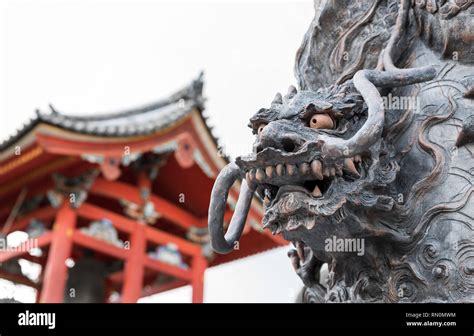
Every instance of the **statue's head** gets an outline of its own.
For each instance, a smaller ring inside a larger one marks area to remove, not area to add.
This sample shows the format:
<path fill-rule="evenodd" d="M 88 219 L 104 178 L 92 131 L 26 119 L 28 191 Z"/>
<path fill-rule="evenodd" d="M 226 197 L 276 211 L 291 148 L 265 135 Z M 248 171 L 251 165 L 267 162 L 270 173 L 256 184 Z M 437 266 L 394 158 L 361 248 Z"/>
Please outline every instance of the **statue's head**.
<path fill-rule="evenodd" d="M 385 194 L 377 194 L 377 188 L 392 182 L 398 169 L 396 161 L 391 158 L 382 139 L 385 118 L 383 102 L 378 90 L 367 78 L 365 73 L 361 72 L 351 81 L 318 90 L 299 90 L 291 86 L 286 95 L 277 94 L 269 108 L 261 108 L 250 120 L 250 126 L 256 138 L 252 154 L 238 158 L 221 172 L 214 187 L 209 215 L 213 248 L 220 252 L 230 252 L 233 244 L 239 237 L 248 212 L 252 194 L 255 190 L 264 201 L 265 212 L 262 225 L 276 234 L 281 233 L 287 240 L 296 241 L 312 239 L 311 245 L 323 247 L 325 238 L 334 234 L 354 236 L 355 232 L 364 230 L 349 221 L 350 228 L 344 225 L 348 206 L 360 211 L 366 208 L 375 208 L 387 211 L 393 207 L 393 199 Z M 222 221 L 228 190 L 237 178 L 243 178 L 241 192 L 227 236 L 223 235 Z"/>
<path fill-rule="evenodd" d="M 336 231 L 341 232 L 340 223 L 347 213 L 343 210 L 346 206 L 391 208 L 393 201 L 385 196 L 378 196 L 374 190 L 378 186 L 392 182 L 398 167 L 395 162 L 384 159 L 382 165 L 380 161 L 380 153 L 383 146 L 381 139 L 381 131 L 384 119 L 376 120 L 382 116 L 372 115 L 372 119 L 368 121 L 368 108 L 362 97 L 355 89 L 352 83 L 315 91 L 297 91 L 294 87 L 290 87 L 288 94 L 284 96 L 277 94 L 270 107 L 260 109 L 250 120 L 250 126 L 256 137 L 253 153 L 237 159 L 236 164 L 245 174 L 247 184 L 254 187 L 264 201 L 265 213 L 263 220 L 263 226 L 270 229 L 274 234 L 281 232 L 287 240 L 297 240 L 308 231 L 313 231 L 315 237 L 325 238 Z"/>
<path fill-rule="evenodd" d="M 376 236 L 385 237 L 390 235 L 390 231 L 377 228 L 368 228 L 364 218 L 372 215 L 370 211 L 392 211 L 396 194 L 383 189 L 395 179 L 399 168 L 392 144 L 384 139 L 383 134 L 386 121 L 384 102 L 377 87 L 396 86 L 423 81 L 433 77 L 432 68 L 407 75 L 402 84 L 399 77 L 375 71 L 359 71 L 351 81 L 317 90 L 299 90 L 291 86 L 286 95 L 277 94 L 269 108 L 262 108 L 251 118 L 249 125 L 256 137 L 252 154 L 239 157 L 222 171 L 215 183 L 209 213 L 211 234 L 213 247 L 219 252 L 229 252 L 240 235 L 246 218 L 253 192 L 257 192 L 263 200 L 265 211 L 262 226 L 268 228 L 275 234 L 282 233 L 285 239 L 295 242 L 302 241 L 315 251 L 324 249 L 326 239 L 335 235 L 352 237 L 374 235 L 370 230 L 376 230 Z M 224 238 L 222 222 L 228 190 L 237 178 L 243 178 L 241 192 L 228 233 Z"/>

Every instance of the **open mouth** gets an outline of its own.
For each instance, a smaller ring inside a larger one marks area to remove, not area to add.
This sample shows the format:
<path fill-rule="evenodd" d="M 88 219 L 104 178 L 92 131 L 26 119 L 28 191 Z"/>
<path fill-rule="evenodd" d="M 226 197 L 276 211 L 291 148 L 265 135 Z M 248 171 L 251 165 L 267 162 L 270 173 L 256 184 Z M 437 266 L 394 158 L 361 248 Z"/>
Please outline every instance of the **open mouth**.
<path fill-rule="evenodd" d="M 264 201 L 265 206 L 270 206 L 284 194 L 291 191 L 297 191 L 302 192 L 315 199 L 323 199 L 330 191 L 333 184 L 336 180 L 341 179 L 348 182 L 352 182 L 362 177 L 366 173 L 361 155 L 358 155 L 352 158 L 347 158 L 341 163 L 325 164 L 317 159 L 310 162 L 303 162 L 299 164 L 285 164 L 281 163 L 274 165 L 261 165 L 255 168 L 247 168 L 245 176 L 248 184 L 258 184 L 257 192 Z"/>
<path fill-rule="evenodd" d="M 274 234 L 282 233 L 287 235 L 301 227 L 312 229 L 314 225 L 323 221 L 325 217 L 339 210 L 345 201 L 345 192 L 349 192 L 357 188 L 367 175 L 372 161 L 370 153 L 366 153 L 328 163 L 317 154 L 301 151 L 289 154 L 278 150 L 268 149 L 266 151 L 243 158 L 237 159 L 238 164 L 245 173 L 246 184 L 256 186 L 256 191 L 262 199 L 266 209 L 262 224 Z"/>
<path fill-rule="evenodd" d="M 281 219 L 307 222 L 314 218 L 320 223 L 322 217 L 339 222 L 345 217 L 343 205 L 347 202 L 359 205 L 390 210 L 394 203 L 393 198 L 380 195 L 367 195 L 356 192 L 371 185 L 382 186 L 395 179 L 399 166 L 392 161 L 380 168 L 380 153 L 385 120 L 385 110 L 382 97 L 377 87 L 390 87 L 401 86 L 423 82 L 433 79 L 436 75 L 436 68 L 411 69 L 402 75 L 376 70 L 358 70 L 353 77 L 351 86 L 333 87 L 328 94 L 332 96 L 331 100 L 344 102 L 344 107 L 340 117 L 349 121 L 336 128 L 337 132 L 325 130 L 295 122 L 294 118 L 287 118 L 289 112 L 293 113 L 295 97 L 289 102 L 277 101 L 279 108 L 263 109 L 272 116 L 260 132 L 258 140 L 255 144 L 256 153 L 243 157 L 239 157 L 225 166 L 218 175 L 211 193 L 208 221 L 212 248 L 219 253 L 229 253 L 233 250 L 244 229 L 254 193 L 258 191 L 266 205 L 263 224 Z M 233 184 L 245 176 L 228 229 L 224 231 L 224 218 L 227 212 L 227 199 Z M 302 192 L 281 192 L 286 185 L 301 188 Z M 312 95 L 307 97 L 301 93 L 302 99 L 314 100 Z"/>

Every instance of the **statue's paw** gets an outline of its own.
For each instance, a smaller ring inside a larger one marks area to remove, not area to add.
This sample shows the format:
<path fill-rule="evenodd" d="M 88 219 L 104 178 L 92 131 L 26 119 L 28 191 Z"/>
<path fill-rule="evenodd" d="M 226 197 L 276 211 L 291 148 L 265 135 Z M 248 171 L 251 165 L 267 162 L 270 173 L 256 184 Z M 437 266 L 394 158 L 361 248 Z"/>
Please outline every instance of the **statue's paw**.
<path fill-rule="evenodd" d="M 320 262 L 315 258 L 311 249 L 301 242 L 297 242 L 295 245 L 296 249 L 292 249 L 288 251 L 288 256 L 294 269 L 297 274 L 301 279 L 306 287 L 310 287 L 319 282 L 318 281 L 316 275 L 319 270 Z"/>

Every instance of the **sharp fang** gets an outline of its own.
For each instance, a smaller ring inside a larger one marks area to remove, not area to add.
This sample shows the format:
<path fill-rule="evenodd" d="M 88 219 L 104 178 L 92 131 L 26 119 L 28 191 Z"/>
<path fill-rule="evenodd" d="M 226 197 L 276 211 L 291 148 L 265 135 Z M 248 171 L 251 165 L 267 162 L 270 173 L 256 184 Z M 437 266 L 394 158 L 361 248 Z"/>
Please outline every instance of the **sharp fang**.
<path fill-rule="evenodd" d="M 278 227 L 277 225 L 273 224 L 272 224 L 270 228 L 270 229 L 272 233 L 272 235 L 275 235 L 277 233 Z"/>
<path fill-rule="evenodd" d="M 330 176 L 335 176 L 336 172 L 336 171 L 335 167 L 331 167 L 330 170 Z"/>
<path fill-rule="evenodd" d="M 267 166 L 265 170 L 267 177 L 271 178 L 273 174 L 273 170 L 274 170 L 273 166 Z"/>
<path fill-rule="evenodd" d="M 359 155 L 357 155 L 353 157 L 354 161 L 354 162 L 359 163 L 362 161 L 361 158 L 361 156 Z"/>
<path fill-rule="evenodd" d="M 308 163 L 303 163 L 299 166 L 299 170 L 302 175 L 306 175 L 309 171 L 310 168 Z"/>
<path fill-rule="evenodd" d="M 286 169 L 288 173 L 288 175 L 292 176 L 293 175 L 296 173 L 296 167 L 295 165 L 287 164 L 286 167 Z"/>
<path fill-rule="evenodd" d="M 262 169 L 258 168 L 256 172 L 255 178 L 256 176 L 257 181 L 262 182 L 264 180 L 265 176 L 265 174 Z"/>
<path fill-rule="evenodd" d="M 343 174 L 342 167 L 338 166 L 336 168 L 336 175 L 338 176 L 342 176 Z"/>
<path fill-rule="evenodd" d="M 311 164 L 311 171 L 314 176 L 318 179 L 321 180 L 323 179 L 322 170 L 322 166 L 320 161 L 316 160 L 313 160 Z"/>
<path fill-rule="evenodd" d="M 356 168 L 352 159 L 348 158 L 344 160 L 344 170 L 358 177 L 360 177 L 360 175 Z"/>
<path fill-rule="evenodd" d="M 280 226 L 277 226 L 276 233 L 274 234 L 280 234 L 283 230 L 284 229 Z"/>
<path fill-rule="evenodd" d="M 316 185 L 313 190 L 312 192 L 312 196 L 317 197 L 323 196 L 322 195 L 320 188 Z"/>
<path fill-rule="evenodd" d="M 282 164 L 278 164 L 276 167 L 276 172 L 278 176 L 282 176 L 284 173 L 284 165 Z"/>
<path fill-rule="evenodd" d="M 308 218 L 304 221 L 304 223 L 305 227 L 309 230 L 313 229 L 316 223 L 314 218 L 310 217 Z"/>

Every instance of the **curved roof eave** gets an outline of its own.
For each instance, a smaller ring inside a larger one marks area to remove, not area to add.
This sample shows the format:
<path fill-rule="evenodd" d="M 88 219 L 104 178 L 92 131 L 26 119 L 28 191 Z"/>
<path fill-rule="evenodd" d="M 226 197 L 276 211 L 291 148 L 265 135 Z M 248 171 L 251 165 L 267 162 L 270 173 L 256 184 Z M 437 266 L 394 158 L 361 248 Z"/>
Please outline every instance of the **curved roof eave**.
<path fill-rule="evenodd" d="M 31 119 L 6 140 L 0 143 L 0 154 L 14 145 L 18 142 L 38 125 L 42 123 L 58 127 L 65 130 L 81 134 L 87 135 L 107 137 L 125 137 L 150 134 L 166 128 L 180 120 L 197 108 L 202 114 L 205 100 L 202 94 L 203 84 L 203 74 L 201 73 L 198 77 L 185 87 L 166 98 L 143 106 L 118 112 L 92 115 L 72 115 L 60 113 L 51 106 L 51 111 L 47 113 L 36 111 L 36 116 Z M 212 136 L 212 132 L 208 126 L 208 130 Z"/>

